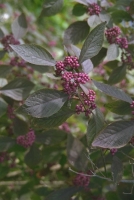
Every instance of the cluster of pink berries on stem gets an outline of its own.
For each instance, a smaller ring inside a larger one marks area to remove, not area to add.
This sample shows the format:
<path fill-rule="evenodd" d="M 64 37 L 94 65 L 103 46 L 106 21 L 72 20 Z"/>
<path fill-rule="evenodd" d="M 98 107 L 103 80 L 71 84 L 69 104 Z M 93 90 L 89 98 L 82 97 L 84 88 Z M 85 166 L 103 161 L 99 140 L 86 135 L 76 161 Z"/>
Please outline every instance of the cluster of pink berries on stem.
<path fill-rule="evenodd" d="M 101 8 L 98 4 L 94 3 L 92 4 L 90 4 L 88 8 L 88 12 L 90 16 L 95 15 L 99 15 L 101 11 Z"/>
<path fill-rule="evenodd" d="M 9 51 L 11 51 L 12 50 L 10 46 L 10 44 L 16 45 L 20 44 L 20 42 L 14 38 L 15 37 L 11 34 L 4 36 L 1 40 L 2 45 L 4 46 L 4 50 Z"/>
<path fill-rule="evenodd" d="M 35 134 L 33 130 L 31 130 L 25 135 L 21 135 L 17 137 L 17 144 L 18 144 L 24 147 L 24 148 L 28 148 L 31 147 L 34 142 L 36 138 Z"/>
<path fill-rule="evenodd" d="M 73 183 L 75 186 L 84 187 L 85 189 L 89 189 L 88 188 L 90 181 L 90 176 L 88 176 L 88 175 L 92 175 L 91 174 L 90 170 L 89 172 L 87 172 L 87 177 L 85 174 L 81 172 L 82 173 L 77 174 L 73 181 Z"/>
<path fill-rule="evenodd" d="M 114 156 L 117 151 L 117 149 L 115 148 L 111 149 L 110 148 L 110 153 Z"/>
<path fill-rule="evenodd" d="M 130 106 L 133 110 L 134 106 L 134 101 L 132 101 L 132 104 L 131 102 Z M 134 111 L 132 111 L 133 116 L 134 115 Z"/>

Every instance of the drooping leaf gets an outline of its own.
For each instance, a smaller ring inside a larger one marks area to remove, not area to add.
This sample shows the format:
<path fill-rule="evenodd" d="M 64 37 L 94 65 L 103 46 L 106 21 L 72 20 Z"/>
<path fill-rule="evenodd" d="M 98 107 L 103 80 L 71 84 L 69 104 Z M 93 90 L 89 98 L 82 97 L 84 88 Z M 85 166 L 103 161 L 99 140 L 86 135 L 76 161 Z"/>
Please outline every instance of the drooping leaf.
<path fill-rule="evenodd" d="M 58 112 L 67 100 L 68 99 L 68 95 L 61 91 L 57 91 L 52 89 L 41 89 L 43 90 L 39 90 L 28 97 L 25 102 L 23 107 L 26 112 L 30 115 L 37 118 L 49 117 Z"/>
<path fill-rule="evenodd" d="M 6 151 L 10 148 L 15 144 L 15 139 L 14 139 L 10 137 L 2 136 L 0 136 L 0 152 L 5 151 Z"/>
<path fill-rule="evenodd" d="M 130 115 L 132 111 L 132 108 L 130 107 L 130 103 L 118 100 L 119 101 L 114 101 L 110 103 L 105 104 L 105 107 L 112 112 L 117 114 L 120 115 L 125 115 L 129 114 Z"/>
<path fill-rule="evenodd" d="M 24 44 L 22 45 L 10 45 L 14 51 L 26 61 L 32 64 L 39 65 L 50 66 L 54 66 L 56 62 L 55 61 L 50 53 L 45 49 L 44 48 L 37 45 L 32 45 L 32 44 L 30 45 Z"/>
<path fill-rule="evenodd" d="M 89 32 L 89 27 L 86 21 L 79 21 L 75 22 L 69 26 L 66 30 L 64 34 L 64 44 L 76 44 L 84 40 L 87 36 Z"/>
<path fill-rule="evenodd" d="M 96 27 L 98 25 L 102 22 L 100 18 L 98 17 L 100 16 L 94 15 L 93 15 L 89 17 L 87 21 L 88 25 L 92 28 Z"/>
<path fill-rule="evenodd" d="M 43 9 L 41 13 L 41 17 L 42 16 L 46 17 L 54 15 L 61 11 L 61 10 L 63 6 L 63 0 L 46 0 L 44 4 Z"/>
<path fill-rule="evenodd" d="M 40 150 L 34 145 L 33 145 L 25 156 L 24 160 L 27 165 L 31 168 L 32 168 L 38 165 L 42 159 L 42 155 Z"/>
<path fill-rule="evenodd" d="M 67 155 L 69 163 L 78 170 L 82 171 L 86 169 L 87 167 L 88 161 L 86 157 L 86 150 L 83 144 L 78 139 L 73 137 L 74 136 L 69 135 L 68 137 L 67 146 Z"/>
<path fill-rule="evenodd" d="M 15 135 L 23 135 L 27 133 L 28 131 L 28 125 L 26 121 L 23 121 L 25 120 L 20 117 L 15 117 L 13 121 L 13 131 Z"/>
<path fill-rule="evenodd" d="M 111 167 L 111 171 L 113 176 L 113 180 L 115 184 L 118 184 L 122 178 L 123 172 L 123 165 L 121 161 L 118 157 L 114 156 L 113 155 L 113 159 Z"/>
<path fill-rule="evenodd" d="M 102 129 L 104 126 L 104 117 L 102 113 L 99 109 L 100 108 L 96 108 L 92 115 L 92 117 L 89 121 L 87 129 L 87 134 L 86 132 L 88 145 L 90 147 L 92 142 L 93 142 L 94 139 L 97 135 Z"/>
<path fill-rule="evenodd" d="M 124 65 L 125 66 L 118 67 L 114 69 L 110 75 L 109 79 L 108 80 L 108 84 L 112 85 L 117 83 L 124 79 L 126 74 L 126 66 Z"/>
<path fill-rule="evenodd" d="M 134 135 L 134 121 L 118 121 L 114 122 L 109 125 L 102 131 L 100 133 L 95 139 L 92 144 L 92 146 L 96 147 L 109 148 L 109 149 L 116 148 L 120 148 L 126 145 Z"/>
<path fill-rule="evenodd" d="M 79 187 L 76 187 L 72 186 L 72 187 L 61 189 L 60 189 L 56 191 L 55 191 L 46 197 L 46 200 L 62 200 L 62 199 L 66 200 L 70 200 L 72 196 L 78 192 L 79 192 L 83 189 Z"/>
<path fill-rule="evenodd" d="M 53 115 L 49 117 L 39 119 L 35 118 L 32 119 L 32 125 L 37 129 L 51 128 L 56 127 L 60 125 L 64 122 L 70 117 L 74 114 L 74 111 L 70 110 L 66 105 L 62 107 L 58 112 Z"/>
<path fill-rule="evenodd" d="M 111 61 L 116 59 L 119 55 L 119 48 L 117 44 L 113 44 L 109 45 L 107 52 L 106 59 L 107 61 Z"/>
<path fill-rule="evenodd" d="M 33 89 L 34 85 L 32 82 L 24 78 L 17 78 L 15 79 L 6 85 L 2 88 L 1 87 L 0 93 L 11 98 L 15 100 L 20 101 L 26 98 L 29 94 L 32 89 Z"/>
<path fill-rule="evenodd" d="M 12 32 L 15 38 L 16 39 L 20 39 L 21 38 L 26 34 L 27 30 L 27 23 L 26 18 L 23 12 L 22 14 L 15 19 L 12 24 L 11 29 L 12 27 Z"/>
<path fill-rule="evenodd" d="M 117 88 L 113 86 L 108 85 L 103 83 L 98 82 L 94 80 L 93 81 L 94 85 L 101 91 L 107 94 L 108 95 L 121 100 L 124 101 L 131 103 L 132 103 L 132 101 L 131 97 L 127 95 L 124 91 Z"/>
<path fill-rule="evenodd" d="M 7 76 L 5 75 L 8 75 L 12 69 L 12 66 L 6 65 L 0 65 L 0 77 L 2 77 L 2 78 Z"/>
<path fill-rule="evenodd" d="M 51 130 L 47 130 L 41 133 L 37 134 L 36 135 L 36 142 L 47 145 L 53 145 L 59 143 L 64 140 L 65 140 L 66 136 L 66 133 L 64 131 L 55 129 L 49 129 Z"/>
<path fill-rule="evenodd" d="M 86 13 L 87 12 L 87 8 L 84 6 L 80 4 L 75 4 L 72 11 L 73 15 L 78 16 L 80 16 Z"/>
<path fill-rule="evenodd" d="M 93 57 L 98 54 L 102 47 L 103 42 L 104 38 L 104 35 L 105 23 L 102 23 L 100 24 L 93 29 L 89 34 L 86 40 L 85 41 L 80 54 L 79 62 L 81 63 L 88 59 L 92 58 Z"/>
<path fill-rule="evenodd" d="M 7 104 L 0 96 L 0 118 L 7 110 Z"/>

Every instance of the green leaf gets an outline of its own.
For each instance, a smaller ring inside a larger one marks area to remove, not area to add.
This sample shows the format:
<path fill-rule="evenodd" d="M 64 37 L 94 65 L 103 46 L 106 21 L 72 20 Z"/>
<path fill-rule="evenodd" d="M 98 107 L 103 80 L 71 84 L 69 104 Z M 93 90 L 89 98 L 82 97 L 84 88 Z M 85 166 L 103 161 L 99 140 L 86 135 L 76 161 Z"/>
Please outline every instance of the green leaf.
<path fill-rule="evenodd" d="M 25 121 L 20 117 L 15 117 L 13 121 L 13 131 L 15 135 L 23 135 L 27 133 L 28 131 L 28 125 L 26 121 Z"/>
<path fill-rule="evenodd" d="M 118 67 L 113 70 L 108 80 L 108 84 L 113 85 L 111 84 L 115 84 L 119 82 L 125 78 L 126 72 L 126 66 L 124 65 L 125 66 Z"/>
<path fill-rule="evenodd" d="M 109 148 L 109 149 L 116 148 L 120 148 L 126 145 L 134 135 L 134 121 L 118 121 L 114 122 L 109 125 L 102 131 L 101 132 L 95 139 L 92 144 L 92 146 L 96 147 Z"/>
<path fill-rule="evenodd" d="M 38 165 L 42 159 L 42 155 L 40 150 L 34 145 L 30 148 L 30 149 L 28 153 L 26 154 L 24 159 L 26 164 L 31 168 L 32 168 Z"/>
<path fill-rule="evenodd" d="M 0 41 L 4 36 L 4 34 L 1 28 L 0 30 Z"/>
<path fill-rule="evenodd" d="M 81 63 L 88 59 L 93 57 L 98 54 L 102 47 L 103 42 L 104 38 L 104 35 L 105 23 L 102 23 L 100 24 L 93 29 L 89 34 L 83 45 L 80 56 L 79 61 Z"/>
<path fill-rule="evenodd" d="M 93 62 L 93 64 L 95 67 L 98 66 L 106 55 L 107 49 L 103 47 L 102 48 L 98 54 L 92 58 L 91 57 L 91 61 Z"/>
<path fill-rule="evenodd" d="M 117 44 L 113 44 L 109 45 L 107 52 L 106 59 L 108 61 L 112 61 L 116 59 L 119 55 L 119 48 Z"/>
<path fill-rule="evenodd" d="M 1 50 L 0 53 L 0 59 L 1 59 L 5 56 L 6 52 L 5 50 Z"/>
<path fill-rule="evenodd" d="M 15 19 L 12 24 L 11 29 L 12 27 L 12 32 L 15 38 L 16 39 L 20 39 L 21 38 L 26 34 L 27 30 L 27 23 L 26 18 L 23 12 L 22 14 Z"/>
<path fill-rule="evenodd" d="M 58 112 L 53 115 L 49 117 L 39 119 L 35 118 L 32 119 L 32 125 L 36 128 L 34 129 L 38 129 L 51 128 L 56 127 L 60 125 L 64 122 L 70 117 L 74 114 L 74 111 L 70 110 L 66 105 L 62 107 Z"/>
<path fill-rule="evenodd" d="M 0 77 L 2 77 L 2 78 L 7 76 L 10 72 L 12 70 L 12 66 L 6 65 L 0 65 Z"/>
<path fill-rule="evenodd" d="M 96 108 L 92 115 L 92 117 L 89 121 L 87 129 L 87 137 L 88 147 L 90 147 L 94 139 L 97 135 L 102 129 L 104 126 L 104 117 L 102 113 L 99 109 L 100 108 Z"/>
<path fill-rule="evenodd" d="M 32 69 L 41 73 L 44 73 L 49 72 L 53 70 L 53 68 L 51 68 L 48 66 L 44 66 L 32 64 L 29 63 L 28 66 L 30 66 Z"/>
<path fill-rule="evenodd" d="M 117 0 L 116 4 L 114 5 L 118 7 L 119 5 L 124 6 L 125 6 L 125 7 L 130 5 L 130 3 L 134 0 Z"/>
<path fill-rule="evenodd" d="M 113 180 L 115 184 L 117 184 L 121 181 L 123 172 L 123 165 L 121 161 L 118 157 L 114 156 L 113 159 L 111 167 L 111 171 L 113 176 Z"/>
<path fill-rule="evenodd" d="M 5 151 L 6 151 L 10 148 L 16 143 L 14 139 L 10 137 L 2 136 L 0 136 L 0 152 Z"/>
<path fill-rule="evenodd" d="M 47 196 L 45 200 L 62 200 L 62 199 L 66 200 L 70 200 L 72 196 L 78 192 L 79 192 L 83 189 L 79 187 L 72 187 L 74 186 L 71 187 L 62 189 L 55 191 L 49 195 Z"/>
<path fill-rule="evenodd" d="M 107 94 L 108 95 L 121 100 L 124 101 L 131 103 L 132 103 L 132 101 L 131 97 L 127 95 L 124 91 L 117 88 L 113 86 L 108 85 L 103 83 L 98 82 L 94 80 L 93 81 L 94 85 L 101 91 Z"/>
<path fill-rule="evenodd" d="M 78 139 L 73 137 L 74 136 L 68 135 L 67 148 L 67 155 L 69 163 L 78 170 L 82 171 L 86 169 L 88 164 L 88 159 L 86 158 L 86 154 L 87 154 L 86 150 L 83 144 Z"/>
<path fill-rule="evenodd" d="M 65 132 L 61 130 L 51 129 L 52 130 L 43 131 L 45 132 L 36 135 L 36 142 L 39 143 L 47 145 L 53 145 L 59 143 L 64 140 L 65 140 L 66 136 L 66 132 Z"/>
<path fill-rule="evenodd" d="M 132 108 L 130 107 L 130 103 L 128 103 L 123 101 L 117 100 L 119 101 L 114 101 L 110 103 L 105 104 L 105 107 L 110 110 L 110 111 L 119 115 L 125 115 L 129 114 L 130 115 L 132 111 Z"/>
<path fill-rule="evenodd" d="M 22 78 L 17 78 L 15 79 L 3 87 L 0 91 L 0 93 L 11 98 L 15 100 L 20 101 L 26 98 L 29 94 L 32 89 L 33 89 L 34 85 L 32 82 L 26 79 Z"/>
<path fill-rule="evenodd" d="M 72 11 L 73 15 L 78 16 L 80 16 L 86 13 L 87 12 L 87 8 L 84 6 L 80 4 L 75 4 Z"/>
<path fill-rule="evenodd" d="M 115 23 L 120 23 L 124 20 L 125 21 L 132 21 L 133 19 L 130 14 L 123 10 L 116 10 L 113 12 L 112 12 L 111 16 L 112 14 L 112 18 L 114 22 Z"/>
<path fill-rule="evenodd" d="M 0 96 L 0 118 L 7 110 L 7 104 Z"/>
<path fill-rule="evenodd" d="M 64 34 L 64 43 L 67 44 L 76 44 L 84 40 L 87 36 L 89 32 L 89 28 L 90 29 L 86 21 L 79 21 L 75 22 L 69 26 L 66 30 Z"/>
<path fill-rule="evenodd" d="M 27 98 L 25 102 L 23 107 L 26 112 L 30 115 L 37 118 L 49 117 L 58 112 L 67 100 L 68 99 L 68 95 L 61 91 L 57 91 L 52 89 L 43 89 L 34 93 Z"/>
<path fill-rule="evenodd" d="M 38 65 L 51 66 L 55 66 L 55 62 L 56 63 L 51 54 L 45 49 L 37 45 L 31 44 L 32 45 L 23 44 L 21 45 L 10 45 L 14 51 L 26 61 L 32 64 Z"/>
<path fill-rule="evenodd" d="M 62 10 L 63 4 L 63 0 L 46 0 L 44 5 L 43 8 L 42 13 L 41 11 L 41 16 L 48 17 L 48 16 L 52 16 L 56 14 Z"/>
<path fill-rule="evenodd" d="M 106 200 L 114 200 L 112 199 L 117 200 L 122 200 L 119 196 L 117 192 L 113 191 L 110 191 L 106 193 Z"/>
<path fill-rule="evenodd" d="M 100 16 L 94 15 L 93 15 L 89 17 L 87 21 L 88 25 L 93 28 L 100 24 L 102 22 L 100 18 L 98 17 Z"/>

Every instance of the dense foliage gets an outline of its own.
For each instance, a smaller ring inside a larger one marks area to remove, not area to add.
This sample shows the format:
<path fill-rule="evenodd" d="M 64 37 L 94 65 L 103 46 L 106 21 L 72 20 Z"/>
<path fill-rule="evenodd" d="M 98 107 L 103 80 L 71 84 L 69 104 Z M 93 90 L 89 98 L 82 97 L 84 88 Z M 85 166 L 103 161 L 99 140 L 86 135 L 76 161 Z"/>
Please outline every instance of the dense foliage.
<path fill-rule="evenodd" d="M 25 199 L 38 200 L 119 200 L 134 199 L 133 187 L 134 183 L 134 156 L 134 83 L 133 79 L 134 71 L 134 2 L 130 0 L 76 0 L 72 1 L 64 0 L 28 0 L 20 1 L 11 0 L 6 3 L 4 1 L 0 3 L 0 114 L 0 200 L 21 200 Z"/>

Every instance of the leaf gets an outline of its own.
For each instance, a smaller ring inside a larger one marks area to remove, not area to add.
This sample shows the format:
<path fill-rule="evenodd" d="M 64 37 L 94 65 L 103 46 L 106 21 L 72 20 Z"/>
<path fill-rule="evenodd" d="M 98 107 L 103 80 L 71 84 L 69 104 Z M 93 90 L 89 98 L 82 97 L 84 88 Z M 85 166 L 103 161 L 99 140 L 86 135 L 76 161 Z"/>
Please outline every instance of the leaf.
<path fill-rule="evenodd" d="M 89 17 L 87 21 L 88 25 L 93 28 L 100 24 L 102 22 L 100 18 L 98 17 L 100 16 L 94 15 L 93 15 Z"/>
<path fill-rule="evenodd" d="M 48 16 L 52 16 L 56 14 L 61 11 L 61 10 L 63 6 L 63 0 L 46 0 L 45 5 L 44 3 L 43 9 L 41 13 L 41 16 L 48 17 Z"/>
<path fill-rule="evenodd" d="M 89 34 L 86 40 L 85 41 L 80 54 L 79 61 L 81 63 L 88 59 L 93 57 L 98 54 L 102 47 L 103 42 L 104 38 L 104 35 L 105 23 L 102 23 L 100 24 L 93 29 Z"/>
<path fill-rule="evenodd" d="M 88 147 L 90 147 L 92 142 L 93 142 L 94 139 L 97 135 L 102 129 L 104 126 L 104 117 L 102 113 L 99 109 L 100 108 L 96 108 L 92 115 L 92 117 L 89 121 L 87 129 L 87 134 L 86 132 L 87 137 Z"/>
<path fill-rule="evenodd" d="M 132 111 L 132 108 L 131 108 L 129 103 L 123 101 L 117 100 L 119 101 L 114 101 L 110 103 L 105 104 L 105 107 L 110 110 L 110 111 L 119 115 L 125 115 L 129 114 L 130 115 Z"/>
<path fill-rule="evenodd" d="M 87 74 L 93 70 L 93 64 L 91 60 L 89 59 L 87 60 L 85 60 L 82 64 L 81 63 L 83 72 Z"/>
<path fill-rule="evenodd" d="M 108 84 L 112 84 L 110 85 L 115 84 L 119 82 L 125 78 L 126 72 L 126 66 L 124 65 L 125 66 L 118 67 L 113 70 L 108 80 Z"/>
<path fill-rule="evenodd" d="M 116 59 L 119 55 L 119 48 L 117 44 L 112 44 L 110 45 L 109 46 L 107 52 L 107 54 L 105 60 L 107 61 L 111 61 Z"/>
<path fill-rule="evenodd" d="M 53 115 L 49 117 L 39 119 L 35 118 L 32 119 L 32 125 L 37 129 L 51 128 L 56 127 L 60 125 L 64 122 L 70 117 L 74 114 L 74 111 L 70 110 L 68 106 L 67 107 L 66 105 L 62 107 L 58 112 Z"/>
<path fill-rule="evenodd" d="M 125 7 L 130 5 L 130 3 L 134 0 L 118 0 L 115 5 L 116 6 L 118 7 L 119 5 L 124 6 L 125 6 Z"/>
<path fill-rule="evenodd" d="M 0 96 L 0 118 L 7 110 L 7 104 Z"/>
<path fill-rule="evenodd" d="M 5 56 L 6 52 L 5 50 L 1 50 L 0 53 L 0 59 L 1 59 Z"/>
<path fill-rule="evenodd" d="M 78 21 L 76 22 L 75 22 L 69 26 L 66 30 L 64 34 L 64 44 L 76 44 L 84 40 L 87 36 L 89 32 L 89 28 L 90 29 L 86 21 Z"/>
<path fill-rule="evenodd" d="M 0 136 L 0 152 L 5 151 L 6 151 L 10 148 L 15 144 L 15 140 L 13 138 L 4 136 Z"/>
<path fill-rule="evenodd" d="M 23 135 L 27 133 L 28 133 L 28 126 L 27 122 L 22 119 L 22 118 L 17 116 L 17 117 L 14 118 L 13 123 L 13 131 L 15 135 Z"/>
<path fill-rule="evenodd" d="M 106 55 L 107 49 L 103 47 L 102 48 L 98 54 L 92 58 L 91 59 L 92 62 L 95 67 L 98 66 Z"/>
<path fill-rule="evenodd" d="M 80 4 L 75 4 L 72 11 L 73 15 L 78 16 L 80 16 L 86 13 L 87 12 L 87 8 L 84 6 Z"/>
<path fill-rule="evenodd" d="M 131 97 L 127 95 L 124 91 L 117 88 L 113 86 L 108 85 L 103 83 L 98 82 L 94 80 L 93 81 L 94 85 L 101 91 L 107 94 L 108 95 L 121 100 L 124 101 L 131 103 L 132 103 L 132 101 Z"/>
<path fill-rule="evenodd" d="M 11 98 L 15 100 L 20 101 L 26 98 L 29 94 L 32 89 L 33 89 L 34 85 L 32 82 L 24 78 L 17 78 L 15 79 L 3 87 L 0 91 L 0 93 Z"/>
<path fill-rule="evenodd" d="M 40 150 L 34 145 L 32 146 L 31 147 L 29 151 L 25 156 L 24 160 L 27 165 L 31 168 L 32 168 L 38 165 L 42 159 L 42 155 Z"/>
<path fill-rule="evenodd" d="M 87 0 L 74 0 L 74 1 L 84 5 L 88 6 Z"/>
<path fill-rule="evenodd" d="M 21 45 L 10 45 L 14 51 L 26 61 L 32 64 L 38 65 L 51 66 L 55 66 L 55 62 L 56 63 L 51 54 L 45 49 L 37 45 L 31 44 L 32 45 L 23 44 Z"/>
<path fill-rule="evenodd" d="M 3 78 L 0 78 L 0 88 L 5 87 L 3 86 L 7 85 L 8 81 L 7 83 L 7 79 Z"/>
<path fill-rule="evenodd" d="M 21 38 L 26 34 L 27 30 L 27 23 L 26 18 L 23 12 L 22 14 L 15 19 L 12 24 L 11 29 L 12 27 L 12 32 L 15 38 L 16 39 L 20 39 Z"/>
<path fill-rule="evenodd" d="M 105 12 L 101 12 L 99 15 L 100 18 L 102 22 L 106 22 L 109 23 L 110 19 L 110 15 L 109 14 Z"/>
<path fill-rule="evenodd" d="M 125 21 L 132 21 L 133 19 L 130 14 L 123 10 L 113 10 L 115 11 L 114 12 L 112 12 L 111 16 L 112 14 L 112 18 L 114 22 L 115 23 L 120 23 L 124 20 Z"/>
<path fill-rule="evenodd" d="M 121 181 L 123 173 L 123 165 L 121 161 L 118 157 L 114 156 L 113 155 L 113 160 L 111 168 L 111 171 L 113 176 L 113 180 L 115 184 L 117 184 Z"/>
<path fill-rule="evenodd" d="M 120 148 L 126 145 L 134 135 L 134 121 L 117 121 L 115 122 L 114 122 L 109 125 L 102 131 L 101 132 L 95 139 L 92 144 L 93 147 L 99 147 L 112 149 L 113 148 Z"/>
<path fill-rule="evenodd" d="M 45 200 L 62 200 L 62 199 L 66 200 L 70 200 L 72 196 L 78 192 L 79 192 L 83 189 L 79 187 L 77 187 L 71 186 L 73 187 L 63 188 L 65 189 L 60 189 L 56 191 L 55 191 L 46 197 Z"/>
<path fill-rule="evenodd" d="M 8 75 L 6 74 L 9 74 L 12 69 L 12 66 L 6 65 L 0 65 L 0 77 L 2 77 L 2 78 L 6 76 Z"/>
<path fill-rule="evenodd" d="M 28 97 L 25 102 L 23 107 L 26 112 L 30 115 L 37 118 L 49 117 L 56 113 L 57 113 L 67 100 L 68 99 L 68 95 L 65 93 L 61 91 L 57 91 L 52 89 L 41 89 L 43 90 L 39 90 Z"/>
<path fill-rule="evenodd" d="M 50 129 L 50 130 L 45 131 L 42 133 L 37 134 L 36 137 L 36 142 L 39 143 L 47 145 L 52 145 L 62 142 L 64 139 L 65 141 L 66 136 L 66 132 L 65 132 L 61 130 L 54 129 Z"/>
<path fill-rule="evenodd" d="M 82 171 L 86 169 L 87 167 L 88 161 L 86 157 L 86 155 L 87 153 L 85 148 L 83 144 L 78 139 L 73 137 L 74 136 L 68 135 L 67 148 L 67 155 L 69 163 L 78 170 Z"/>
<path fill-rule="evenodd" d="M 4 34 L 1 28 L 0 30 L 0 41 L 4 36 Z"/>
<path fill-rule="evenodd" d="M 51 68 L 48 66 L 44 66 L 32 64 L 29 63 L 28 66 L 29 66 L 34 70 L 39 72 L 42 73 L 50 72 L 50 71 L 54 69 L 52 68 Z"/>

